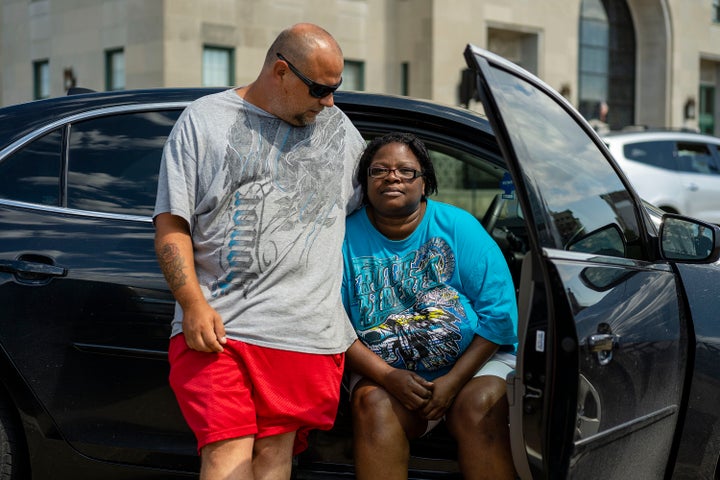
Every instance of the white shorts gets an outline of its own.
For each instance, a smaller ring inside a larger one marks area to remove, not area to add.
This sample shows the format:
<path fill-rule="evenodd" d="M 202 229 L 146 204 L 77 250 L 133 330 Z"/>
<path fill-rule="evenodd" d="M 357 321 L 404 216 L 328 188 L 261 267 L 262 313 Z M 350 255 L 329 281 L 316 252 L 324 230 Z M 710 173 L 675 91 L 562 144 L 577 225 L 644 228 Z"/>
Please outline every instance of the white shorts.
<path fill-rule="evenodd" d="M 508 374 L 514 370 L 516 365 L 516 355 L 505 352 L 496 352 L 475 374 L 472 378 L 484 376 L 496 376 L 506 381 Z M 354 389 L 362 378 L 359 374 L 351 373 L 348 388 L 350 397 Z M 444 418 L 441 419 L 428 421 L 427 428 L 423 435 L 425 435 L 437 426 Z"/>

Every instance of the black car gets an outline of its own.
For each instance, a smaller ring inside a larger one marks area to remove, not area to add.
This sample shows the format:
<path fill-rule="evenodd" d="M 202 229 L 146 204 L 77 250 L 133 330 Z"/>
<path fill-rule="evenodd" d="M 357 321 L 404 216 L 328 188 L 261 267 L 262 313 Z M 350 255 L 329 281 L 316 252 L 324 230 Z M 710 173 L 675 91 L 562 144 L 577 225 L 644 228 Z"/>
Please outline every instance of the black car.
<path fill-rule="evenodd" d="M 465 53 L 468 66 L 477 73 L 477 88 L 487 115 L 407 98 L 348 92 L 337 92 L 335 100 L 367 138 L 396 130 L 416 132 L 430 148 L 439 182 L 438 200 L 461 206 L 478 217 L 503 250 L 516 284 L 520 313 L 518 366 L 508 381 L 514 461 L 522 479 L 557 478 L 601 479 L 717 478 L 720 453 L 720 323 L 716 319 L 720 308 L 719 227 L 644 206 L 593 130 L 565 100 L 538 79 L 495 55 L 468 45 Z M 161 479 L 197 477 L 199 462 L 194 438 L 185 424 L 168 384 L 167 344 L 174 302 L 155 259 L 151 218 L 162 146 L 178 115 L 189 102 L 216 89 L 163 89 L 74 95 L 0 108 L 0 479 Z M 310 449 L 295 459 L 293 474 L 298 479 L 353 478 L 348 400 L 344 396 L 334 430 L 313 433 Z M 411 478 L 459 478 L 454 444 L 442 427 L 412 444 Z M 703 226 L 710 250 L 698 251 L 695 238 Z"/>

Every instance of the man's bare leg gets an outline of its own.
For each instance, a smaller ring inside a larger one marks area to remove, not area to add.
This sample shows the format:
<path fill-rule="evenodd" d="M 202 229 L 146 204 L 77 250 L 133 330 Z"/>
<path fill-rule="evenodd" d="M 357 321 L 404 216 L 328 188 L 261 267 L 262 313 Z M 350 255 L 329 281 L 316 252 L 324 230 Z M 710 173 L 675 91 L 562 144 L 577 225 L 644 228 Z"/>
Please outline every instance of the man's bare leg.
<path fill-rule="evenodd" d="M 254 439 L 253 435 L 244 437 L 211 443 L 203 447 L 201 453 L 201 463 L 200 480 L 209 480 L 252 479 L 253 475 L 252 455 Z"/>
<path fill-rule="evenodd" d="M 253 456 L 253 470 L 255 480 L 286 480 L 290 479 L 292 467 L 292 455 L 296 432 L 289 432 L 289 433 L 256 439 L 255 442 Z"/>

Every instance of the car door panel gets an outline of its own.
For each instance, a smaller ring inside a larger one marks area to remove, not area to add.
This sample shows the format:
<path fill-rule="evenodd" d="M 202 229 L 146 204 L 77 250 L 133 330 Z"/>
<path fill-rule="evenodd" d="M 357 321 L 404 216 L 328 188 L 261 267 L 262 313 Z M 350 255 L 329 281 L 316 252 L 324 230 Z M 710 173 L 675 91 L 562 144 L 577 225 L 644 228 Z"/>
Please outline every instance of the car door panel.
<path fill-rule="evenodd" d="M 673 475 L 679 479 L 712 478 L 718 466 L 718 448 L 720 448 L 720 411 L 717 407 L 720 384 L 720 375 L 718 371 L 716 357 L 720 349 L 720 336 L 717 331 L 717 311 L 713 306 L 715 301 L 720 295 L 720 285 L 715 281 L 712 269 L 708 269 L 705 265 L 678 264 L 678 272 L 682 281 L 683 292 L 688 304 L 697 346 L 692 352 L 693 378 L 687 396 L 688 406 L 682 431 L 676 466 Z"/>
<path fill-rule="evenodd" d="M 562 253 L 550 251 L 547 258 L 564 288 L 564 298 L 556 300 L 570 305 L 578 342 L 578 388 L 573 452 L 569 472 L 573 478 L 594 478 L 601 467 L 607 478 L 661 478 L 670 451 L 684 372 L 679 350 L 686 342 L 677 322 L 680 306 L 676 295 L 674 275 L 668 270 L 630 266 L 604 265 L 599 258 L 581 259 L 567 259 Z M 652 458 L 641 462 L 629 454 L 635 446 L 652 444 Z M 611 344 L 600 350 L 593 349 L 592 338 L 610 335 Z M 629 450 L 624 438 L 630 434 L 634 437 Z M 607 458 L 617 459 L 608 465 Z M 560 342 L 570 342 L 565 336 Z"/>
<path fill-rule="evenodd" d="M 467 63 L 479 73 L 479 90 L 488 116 L 516 184 L 520 201 L 530 221 L 530 241 L 537 271 L 520 285 L 521 318 L 526 318 L 516 374 L 511 381 L 511 402 L 522 427 L 514 426 L 513 443 L 523 442 L 524 448 L 514 445 L 514 452 L 526 452 L 517 469 L 536 478 L 552 477 L 583 478 L 607 478 L 655 478 L 665 471 L 681 401 L 687 349 L 686 327 L 674 274 L 667 263 L 652 261 L 650 242 L 640 224 L 639 202 L 620 172 L 600 146 L 601 142 L 566 101 L 537 79 L 495 55 L 470 46 L 466 51 Z M 535 292 L 533 301 L 522 300 L 529 288 Z M 619 459 L 608 466 L 607 458 Z"/>
<path fill-rule="evenodd" d="M 66 276 L 51 278 L 43 276 L 22 280 L 0 272 L 0 301 L 7 309 L 5 317 L 15 319 L 2 327 L 0 339 L 32 392 L 46 408 L 60 435 L 76 449 L 91 458 L 129 463 L 142 462 L 153 466 L 189 469 L 197 469 L 193 436 L 186 427 L 167 382 L 168 369 L 166 353 L 174 302 L 163 280 L 152 249 L 154 230 L 150 222 L 105 219 L 84 215 L 61 215 L 36 209 L 3 209 L 0 218 L 4 225 L 23 226 L 10 230 L 22 232 L 17 237 L 0 239 L 4 259 L 31 255 L 35 252 L 54 252 L 53 265 L 66 271 Z M 142 426 L 143 436 L 136 435 L 138 426 Z"/>

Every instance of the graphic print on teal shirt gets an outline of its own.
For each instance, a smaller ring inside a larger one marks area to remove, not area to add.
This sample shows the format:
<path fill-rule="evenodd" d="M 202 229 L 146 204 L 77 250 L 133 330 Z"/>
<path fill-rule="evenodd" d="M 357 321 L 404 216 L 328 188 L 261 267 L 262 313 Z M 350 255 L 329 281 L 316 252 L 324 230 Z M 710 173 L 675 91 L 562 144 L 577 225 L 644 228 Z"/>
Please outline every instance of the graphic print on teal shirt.
<path fill-rule="evenodd" d="M 456 265 L 454 253 L 443 239 L 434 237 L 418 249 L 402 257 L 395 256 L 387 258 L 361 257 L 353 259 L 354 287 L 360 310 L 359 324 L 355 325 L 359 338 L 374 352 L 392 366 L 415 371 L 422 375 L 426 372 L 428 377 L 435 377 L 448 371 L 471 341 L 474 335 L 467 318 L 467 313 L 457 290 L 447 285 L 455 272 Z"/>

